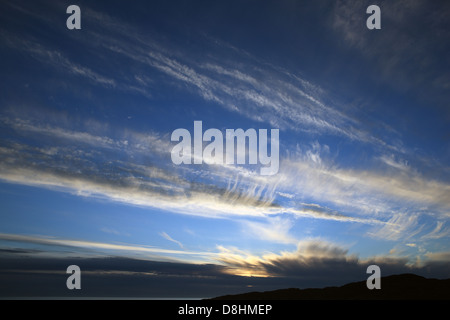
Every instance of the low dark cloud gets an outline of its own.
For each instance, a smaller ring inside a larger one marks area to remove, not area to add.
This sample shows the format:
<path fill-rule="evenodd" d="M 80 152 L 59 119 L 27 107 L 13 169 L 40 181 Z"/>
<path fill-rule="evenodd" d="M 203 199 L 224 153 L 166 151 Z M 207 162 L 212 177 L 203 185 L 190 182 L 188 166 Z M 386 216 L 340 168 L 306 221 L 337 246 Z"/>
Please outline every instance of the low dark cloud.
<path fill-rule="evenodd" d="M 11 253 L 0 258 L 0 296 L 5 297 L 169 297 L 173 298 L 178 297 L 212 297 L 225 294 L 245 292 L 249 285 L 265 289 L 275 289 L 273 281 L 265 283 L 258 278 L 251 278 L 229 275 L 224 272 L 225 267 L 217 264 L 194 264 L 150 261 L 118 257 L 94 258 L 30 258 L 16 257 Z M 70 275 L 66 273 L 67 267 L 73 264 L 78 265 L 81 270 L 81 290 L 69 290 L 66 286 L 66 280 Z"/>
<path fill-rule="evenodd" d="M 240 259 L 238 255 L 231 252 L 222 255 L 219 263 L 196 264 L 192 263 L 151 261 L 114 256 L 100 257 L 59 258 L 35 255 L 26 255 L 26 250 L 4 249 L 0 252 L 0 296 L 5 297 L 161 297 L 171 298 L 182 297 L 187 298 L 191 297 L 202 298 L 253 291 L 263 291 L 294 287 L 300 288 L 338 286 L 348 283 L 367 279 L 366 269 L 370 264 L 377 264 L 381 269 L 381 275 L 386 276 L 394 274 L 413 273 L 430 278 L 450 278 L 450 272 L 446 261 L 430 261 L 421 265 L 408 265 L 408 260 L 403 258 L 391 258 L 383 257 L 364 260 L 349 254 L 346 250 L 323 242 L 312 241 L 298 246 L 298 251 L 279 255 L 271 254 L 258 259 Z M 66 286 L 66 279 L 70 276 L 66 272 L 67 267 L 74 264 L 81 268 L 81 290 L 69 290 Z M 270 277 L 244 276 L 235 275 L 242 269 L 253 271 L 255 275 L 263 271 Z"/>
<path fill-rule="evenodd" d="M 38 250 L 22 249 L 17 249 L 13 248 L 13 249 L 4 248 L 0 248 L 0 258 L 2 254 L 27 254 L 34 253 L 38 252 Z"/>
<path fill-rule="evenodd" d="M 366 273 L 367 267 L 374 264 L 379 266 L 383 276 L 406 273 L 412 273 L 431 278 L 450 278 L 449 260 L 431 260 L 421 263 L 412 263 L 407 257 L 384 256 L 362 259 L 355 255 L 349 254 L 347 250 L 330 243 L 318 240 L 312 240 L 299 243 L 297 250 L 292 252 L 283 252 L 279 254 L 271 254 L 261 257 L 248 257 L 230 253 L 221 257 L 220 261 L 230 267 L 240 271 L 246 270 L 261 274 L 265 274 L 277 278 L 288 279 L 293 287 L 309 287 L 334 286 L 356 281 L 360 281 L 368 277 Z"/>

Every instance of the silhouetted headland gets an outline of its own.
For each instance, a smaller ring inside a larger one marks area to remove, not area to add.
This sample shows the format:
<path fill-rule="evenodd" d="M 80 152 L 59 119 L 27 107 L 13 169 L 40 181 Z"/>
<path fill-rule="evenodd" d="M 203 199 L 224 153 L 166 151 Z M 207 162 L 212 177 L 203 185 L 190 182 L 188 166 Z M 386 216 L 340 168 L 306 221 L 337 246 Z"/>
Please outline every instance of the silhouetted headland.
<path fill-rule="evenodd" d="M 429 279 L 413 274 L 403 274 L 399 275 L 394 275 L 381 278 L 381 289 L 377 289 L 369 290 L 366 285 L 366 281 L 356 282 L 351 283 L 338 287 L 312 288 L 304 289 L 292 288 L 261 292 L 254 292 L 232 295 L 227 295 L 214 298 L 212 300 L 450 300 L 450 279 L 441 280 L 437 279 Z"/>

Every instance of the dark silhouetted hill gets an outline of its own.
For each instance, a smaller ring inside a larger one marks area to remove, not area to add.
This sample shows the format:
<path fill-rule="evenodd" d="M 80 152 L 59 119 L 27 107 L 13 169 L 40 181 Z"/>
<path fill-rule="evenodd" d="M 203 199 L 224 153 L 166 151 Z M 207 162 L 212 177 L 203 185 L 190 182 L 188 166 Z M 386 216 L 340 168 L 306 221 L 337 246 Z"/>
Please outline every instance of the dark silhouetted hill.
<path fill-rule="evenodd" d="M 333 287 L 301 289 L 293 288 L 262 292 L 254 292 L 232 295 L 227 295 L 214 298 L 212 300 L 412 300 L 450 300 L 450 279 L 441 280 L 437 279 L 429 279 L 413 274 L 403 274 L 399 275 L 394 275 L 381 278 L 381 289 L 377 289 L 369 290 L 366 285 L 366 281 L 350 283 L 339 287 Z"/>

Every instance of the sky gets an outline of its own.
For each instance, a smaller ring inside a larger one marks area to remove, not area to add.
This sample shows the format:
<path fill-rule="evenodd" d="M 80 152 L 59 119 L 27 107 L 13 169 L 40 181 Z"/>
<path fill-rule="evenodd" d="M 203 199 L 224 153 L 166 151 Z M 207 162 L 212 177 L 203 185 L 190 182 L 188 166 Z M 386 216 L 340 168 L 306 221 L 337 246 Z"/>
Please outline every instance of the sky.
<path fill-rule="evenodd" d="M 382 276 L 409 272 L 432 278 L 450 278 L 450 4 L 445 1 L 406 0 L 386 1 L 234 1 L 18 1 L 0 2 L 0 289 L 1 297 L 38 296 L 204 297 L 294 287 L 321 287 L 365 280 L 368 265 L 379 265 Z M 203 131 L 212 128 L 225 133 L 227 129 L 279 129 L 279 171 L 275 174 L 262 176 L 259 164 L 173 164 L 170 155 L 177 142 L 170 139 L 173 131 L 182 127 L 194 135 L 194 121 L 202 121 Z M 66 268 L 74 264 L 81 268 L 82 290 L 68 290 Z M 376 3 L 381 9 L 381 29 L 368 30 L 366 7 Z M 75 3 L 81 10 L 81 29 L 68 30 L 66 8 Z"/>

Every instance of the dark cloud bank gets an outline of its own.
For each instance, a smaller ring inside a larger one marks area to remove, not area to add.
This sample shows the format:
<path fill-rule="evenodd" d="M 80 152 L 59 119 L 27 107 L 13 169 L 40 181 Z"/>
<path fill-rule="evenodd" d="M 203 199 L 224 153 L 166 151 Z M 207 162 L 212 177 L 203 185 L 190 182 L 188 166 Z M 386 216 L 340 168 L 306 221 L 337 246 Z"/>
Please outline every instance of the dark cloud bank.
<path fill-rule="evenodd" d="M 357 259 L 323 258 L 312 258 L 306 261 L 279 258 L 253 267 L 264 268 L 274 277 L 246 277 L 229 274 L 230 267 L 217 264 L 194 264 L 171 262 L 160 262 L 119 257 L 69 258 L 30 257 L 25 250 L 4 249 L 0 254 L 0 294 L 2 298 L 25 297 L 118 297 L 177 298 L 206 298 L 229 294 L 234 294 L 252 291 L 265 291 L 286 288 L 300 288 L 338 286 L 351 282 L 365 280 L 368 276 L 366 272 L 367 265 Z M 448 264 L 434 262 L 421 267 L 406 267 L 403 260 L 385 260 L 387 262 L 377 261 L 383 276 L 406 273 L 413 273 L 430 278 L 450 278 Z M 81 267 L 81 290 L 68 290 L 65 282 L 69 276 L 66 272 L 67 267 L 73 263 Z"/>

